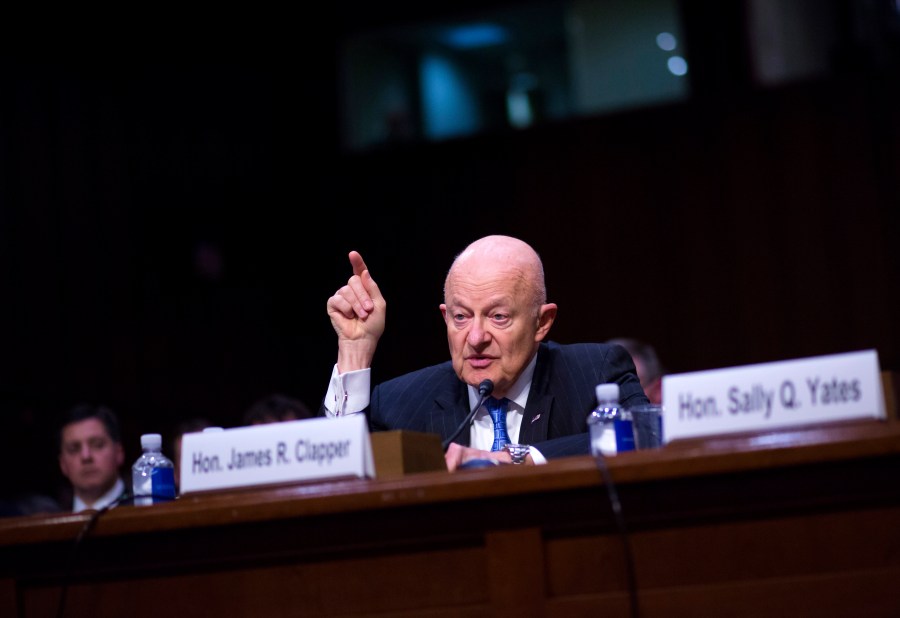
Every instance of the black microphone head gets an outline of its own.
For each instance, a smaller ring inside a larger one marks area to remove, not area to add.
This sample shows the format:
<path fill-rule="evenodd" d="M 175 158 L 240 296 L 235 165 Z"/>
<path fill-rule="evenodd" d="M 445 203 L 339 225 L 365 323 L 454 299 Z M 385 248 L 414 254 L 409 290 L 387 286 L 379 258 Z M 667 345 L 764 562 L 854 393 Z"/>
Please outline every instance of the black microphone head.
<path fill-rule="evenodd" d="M 493 382 L 489 379 L 485 379 L 480 383 L 478 387 L 479 395 L 482 397 L 487 397 L 492 393 L 494 386 Z"/>

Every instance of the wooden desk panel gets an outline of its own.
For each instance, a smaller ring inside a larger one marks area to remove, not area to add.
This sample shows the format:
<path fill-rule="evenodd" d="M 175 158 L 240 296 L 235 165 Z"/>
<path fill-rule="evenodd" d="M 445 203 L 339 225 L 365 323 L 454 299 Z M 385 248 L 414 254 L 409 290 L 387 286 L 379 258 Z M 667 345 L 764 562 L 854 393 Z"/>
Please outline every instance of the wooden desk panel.
<path fill-rule="evenodd" d="M 55 616 L 63 581 L 69 580 L 66 616 L 226 615 L 231 616 L 560 616 L 631 616 L 625 549 L 597 464 L 591 457 L 574 457 L 541 466 L 424 473 L 377 481 L 356 480 L 186 496 L 173 503 L 146 507 L 120 507 L 103 515 L 81 548 L 70 578 L 66 568 L 73 540 L 87 520 L 87 515 L 38 516 L 0 520 L 0 616 Z M 900 616 L 900 482 L 900 430 L 895 423 L 868 422 L 793 431 L 678 442 L 659 450 L 625 453 L 606 461 L 621 502 L 634 563 L 641 616 Z"/>

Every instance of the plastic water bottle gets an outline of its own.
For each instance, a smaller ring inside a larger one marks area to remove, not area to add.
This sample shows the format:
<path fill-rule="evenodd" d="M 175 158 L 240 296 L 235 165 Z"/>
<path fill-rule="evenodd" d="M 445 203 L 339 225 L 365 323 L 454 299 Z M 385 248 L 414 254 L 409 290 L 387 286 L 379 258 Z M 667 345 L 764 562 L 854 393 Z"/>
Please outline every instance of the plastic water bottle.
<path fill-rule="evenodd" d="M 592 454 L 614 455 L 619 452 L 635 449 L 631 418 L 629 412 L 619 404 L 619 386 L 615 383 L 604 383 L 596 386 L 595 390 L 597 405 L 588 418 Z"/>
<path fill-rule="evenodd" d="M 147 505 L 174 500 L 176 496 L 173 462 L 161 452 L 162 438 L 158 433 L 141 435 L 142 455 L 137 459 L 132 468 L 133 493 L 135 497 L 134 505 Z"/>

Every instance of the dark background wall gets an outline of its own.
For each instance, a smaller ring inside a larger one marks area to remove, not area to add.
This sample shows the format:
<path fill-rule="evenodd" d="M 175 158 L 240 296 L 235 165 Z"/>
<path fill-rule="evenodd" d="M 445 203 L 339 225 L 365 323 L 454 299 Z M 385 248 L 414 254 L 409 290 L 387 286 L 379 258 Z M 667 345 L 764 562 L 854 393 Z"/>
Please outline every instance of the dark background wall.
<path fill-rule="evenodd" d="M 765 89 L 754 84 L 741 40 L 742 12 L 707 3 L 683 3 L 694 74 L 692 101 L 435 144 L 410 144 L 369 153 L 345 154 L 338 145 L 336 45 L 343 34 L 368 26 L 425 16 L 405 5 L 359 13 L 335 7 L 306 35 L 274 18 L 248 36 L 185 34 L 157 54 L 122 37 L 117 51 L 5 57 L 0 63 L 0 349 L 0 382 L 9 440 L 28 454 L 26 482 L 52 493 L 57 483 L 52 416 L 79 401 L 107 402 L 122 416 L 129 462 L 136 457 L 140 432 L 170 433 L 177 420 L 198 415 L 231 427 L 254 399 L 275 390 L 296 396 L 315 407 L 324 392 L 337 347 L 324 309 L 326 299 L 349 275 L 347 251 L 361 250 L 388 301 L 389 325 L 377 355 L 376 377 L 388 377 L 448 357 L 439 309 L 444 274 L 455 252 L 480 235 L 507 232 L 533 243 L 545 260 L 550 296 L 561 307 L 552 338 L 564 342 L 632 336 L 654 343 L 670 371 L 681 372 L 875 348 L 885 369 L 900 368 L 898 339 L 900 104 L 897 55 L 872 54 L 855 33 L 845 33 L 829 76 Z M 222 258 L 221 271 L 196 261 L 204 247 Z"/>

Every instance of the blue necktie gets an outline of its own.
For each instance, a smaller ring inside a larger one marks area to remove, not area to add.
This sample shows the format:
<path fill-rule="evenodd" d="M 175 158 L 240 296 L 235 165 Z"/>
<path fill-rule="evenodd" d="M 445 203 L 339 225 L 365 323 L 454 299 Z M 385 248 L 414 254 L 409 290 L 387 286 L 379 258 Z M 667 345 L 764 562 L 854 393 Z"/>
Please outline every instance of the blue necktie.
<path fill-rule="evenodd" d="M 485 405 L 492 419 L 494 426 L 494 440 L 491 449 L 493 451 L 498 451 L 502 450 L 504 445 L 511 442 L 507 429 L 506 415 L 508 399 L 504 398 L 500 400 L 492 397 L 485 400 Z"/>

